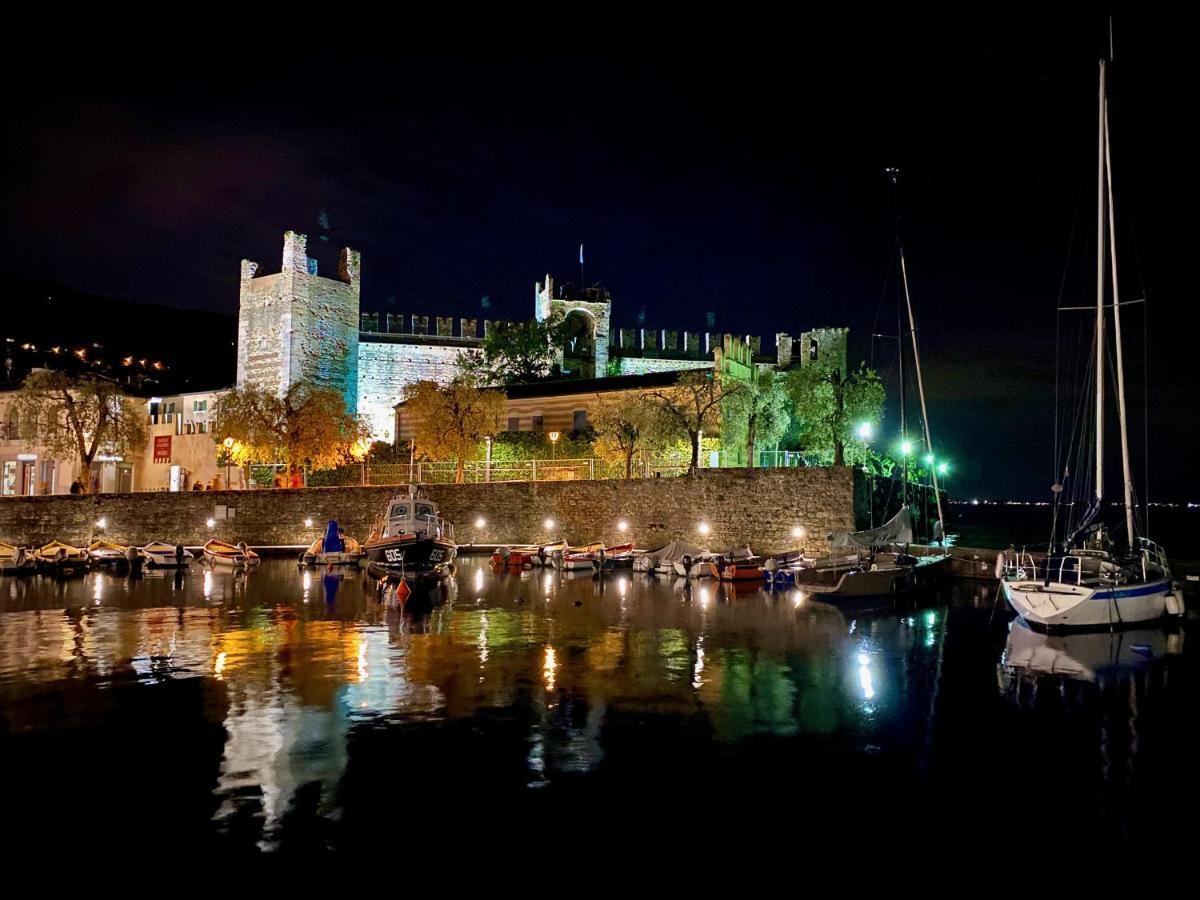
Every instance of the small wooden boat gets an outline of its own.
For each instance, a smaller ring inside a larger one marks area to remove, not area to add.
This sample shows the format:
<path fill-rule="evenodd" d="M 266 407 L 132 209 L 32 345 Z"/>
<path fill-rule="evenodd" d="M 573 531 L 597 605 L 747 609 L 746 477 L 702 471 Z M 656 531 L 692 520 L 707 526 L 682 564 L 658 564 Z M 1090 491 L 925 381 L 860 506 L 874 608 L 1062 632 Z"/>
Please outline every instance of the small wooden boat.
<path fill-rule="evenodd" d="M 312 543 L 300 556 L 300 563 L 307 566 L 318 565 L 355 565 L 367 555 L 361 544 L 354 539 L 343 534 L 335 520 L 330 520 L 325 535 Z"/>
<path fill-rule="evenodd" d="M 146 565 L 151 568 L 186 568 L 194 558 L 192 553 L 184 548 L 182 544 L 173 544 L 163 541 L 154 541 L 143 546 L 141 551 L 146 560 Z"/>
<path fill-rule="evenodd" d="M 53 541 L 33 551 L 33 555 L 38 569 L 47 573 L 66 577 L 86 572 L 89 567 L 88 551 L 59 541 Z"/>
<path fill-rule="evenodd" d="M 602 549 L 604 545 L 598 541 L 585 545 L 568 547 L 553 554 L 551 564 L 557 568 L 568 570 L 591 568 L 591 555 Z"/>
<path fill-rule="evenodd" d="M 220 567 L 239 568 L 245 568 L 259 565 L 260 557 L 243 542 L 235 545 L 213 539 L 207 542 L 204 546 L 203 551 L 205 560 L 211 565 Z"/>
<path fill-rule="evenodd" d="M 94 567 L 101 567 L 119 569 L 136 567 L 141 565 L 141 556 L 138 548 L 104 540 L 95 540 L 87 548 L 88 559 Z"/>
<path fill-rule="evenodd" d="M 673 569 L 678 576 L 693 579 L 717 577 L 716 561 L 722 558 L 720 554 L 710 553 L 702 553 L 695 556 L 686 554 L 673 562 Z"/>
<path fill-rule="evenodd" d="M 0 574 L 27 574 L 33 572 L 36 568 L 36 561 L 31 553 L 24 548 L 0 542 Z"/>
<path fill-rule="evenodd" d="M 512 568 L 520 569 L 534 565 L 533 560 L 537 559 L 542 548 L 531 545 L 507 546 L 498 548 L 490 558 L 492 565 L 497 569 Z"/>
<path fill-rule="evenodd" d="M 736 562 L 729 562 L 722 566 L 717 565 L 719 579 L 723 581 L 738 582 L 761 581 L 763 578 L 762 559 L 757 557 L 750 557 Z"/>
<path fill-rule="evenodd" d="M 567 541 L 556 541 L 552 544 L 546 544 L 538 549 L 529 559 L 530 564 L 536 566 L 553 566 L 555 554 L 567 553 Z"/>

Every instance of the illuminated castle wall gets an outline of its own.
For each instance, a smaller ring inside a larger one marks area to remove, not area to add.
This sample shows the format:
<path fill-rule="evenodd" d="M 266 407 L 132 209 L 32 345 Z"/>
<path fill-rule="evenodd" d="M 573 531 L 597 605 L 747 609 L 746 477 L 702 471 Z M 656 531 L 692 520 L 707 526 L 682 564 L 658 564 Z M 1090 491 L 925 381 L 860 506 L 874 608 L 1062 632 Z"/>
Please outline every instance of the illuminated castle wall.
<path fill-rule="evenodd" d="M 236 382 L 281 393 L 299 379 L 335 387 L 346 397 L 347 407 L 367 422 L 377 439 L 394 440 L 394 408 L 408 385 L 424 379 L 446 384 L 459 373 L 461 355 L 477 352 L 493 323 L 474 319 L 419 315 L 364 313 L 360 311 L 360 254 L 348 248 L 342 250 L 337 280 L 318 275 L 316 261 L 306 257 L 306 236 L 289 231 L 284 236 L 282 271 L 259 276 L 257 263 L 242 260 Z M 566 346 L 559 348 L 558 363 L 573 374 L 598 377 L 646 373 L 713 365 L 714 353 L 725 344 L 725 333 L 611 327 L 612 301 L 606 290 L 558 285 L 549 273 L 534 289 L 534 316 L 538 321 L 560 317 L 573 327 Z M 797 338 L 777 333 L 774 352 L 762 353 L 760 336 L 737 335 L 759 366 L 806 365 L 817 358 L 845 370 L 847 328 L 823 328 L 806 332 Z"/>

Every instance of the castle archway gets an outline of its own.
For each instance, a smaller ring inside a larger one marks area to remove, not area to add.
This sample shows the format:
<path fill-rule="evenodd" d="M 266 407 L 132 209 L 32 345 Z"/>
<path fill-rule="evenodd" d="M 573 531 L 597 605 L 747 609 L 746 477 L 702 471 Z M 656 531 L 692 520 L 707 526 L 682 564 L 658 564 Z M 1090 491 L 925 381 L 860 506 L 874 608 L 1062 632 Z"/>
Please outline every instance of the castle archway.
<path fill-rule="evenodd" d="M 568 311 L 563 319 L 561 336 L 562 368 L 564 373 L 573 377 L 588 378 L 596 377 L 596 320 L 590 312 L 584 309 L 576 308 Z"/>

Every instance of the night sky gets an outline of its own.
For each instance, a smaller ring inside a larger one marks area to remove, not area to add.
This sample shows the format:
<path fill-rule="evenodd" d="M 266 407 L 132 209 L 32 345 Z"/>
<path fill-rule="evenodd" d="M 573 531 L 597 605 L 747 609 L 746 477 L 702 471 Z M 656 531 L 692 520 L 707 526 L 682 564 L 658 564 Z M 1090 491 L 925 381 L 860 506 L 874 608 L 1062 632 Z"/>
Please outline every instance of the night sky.
<path fill-rule="evenodd" d="M 363 309 L 506 319 L 532 315 L 533 283 L 549 270 L 561 281 L 578 279 L 578 243 L 586 244 L 587 275 L 614 295 L 614 325 L 706 330 L 762 334 L 847 324 L 853 362 L 872 356 L 872 328 L 895 333 L 895 285 L 888 272 L 895 226 L 886 166 L 901 167 L 902 224 L 936 441 L 956 463 L 953 494 L 1043 499 L 1051 482 L 1055 300 L 1078 304 L 1094 297 L 1096 63 L 1106 44 L 1104 19 L 815 19 L 703 29 L 608 23 L 544 34 L 497 31 L 486 43 L 416 26 L 373 40 L 369 23 L 325 11 L 311 20 L 309 38 L 282 39 L 276 23 L 154 42 L 59 36 L 51 57 L 16 50 L 3 61 L 6 134 L 0 178 L 0 271 L 108 295 L 235 314 L 240 258 L 278 270 L 283 230 L 303 230 L 325 274 L 336 272 L 337 250 L 347 244 L 363 251 Z M 1188 71 L 1190 22 L 1118 17 L 1111 104 L 1123 295 L 1150 297 L 1152 494 L 1162 499 L 1200 499 L 1190 462 L 1200 445 L 1191 351 L 1195 343 L 1194 222 L 1180 219 L 1194 206 L 1194 75 Z M 1129 306 L 1131 392 L 1141 396 L 1141 310 Z M 895 341 L 876 340 L 873 361 L 888 378 L 895 377 Z M 898 428 L 893 395 L 888 426 Z"/>

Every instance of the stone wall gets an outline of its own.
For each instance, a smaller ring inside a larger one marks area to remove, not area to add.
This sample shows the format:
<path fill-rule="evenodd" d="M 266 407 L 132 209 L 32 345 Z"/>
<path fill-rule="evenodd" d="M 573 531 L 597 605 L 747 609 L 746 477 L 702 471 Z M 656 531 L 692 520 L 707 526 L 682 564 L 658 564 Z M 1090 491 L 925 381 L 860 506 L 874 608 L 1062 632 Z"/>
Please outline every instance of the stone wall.
<path fill-rule="evenodd" d="M 306 236 L 289 231 L 284 236 L 282 272 L 270 275 L 258 275 L 258 263 L 242 260 L 240 291 L 237 360 L 237 386 L 253 386 L 282 395 L 294 381 L 305 380 L 340 390 L 351 413 L 355 410 L 358 384 L 357 368 L 360 289 L 360 254 L 348 248 L 342 250 L 338 280 L 317 276 L 315 261 L 306 258 Z"/>
<path fill-rule="evenodd" d="M 713 361 L 709 359 L 671 359 L 644 357 L 627 357 L 623 356 L 614 358 L 617 370 L 615 374 L 620 375 L 633 375 L 667 371 L 709 368 L 713 366 Z"/>
<path fill-rule="evenodd" d="M 448 383 L 460 372 L 457 363 L 460 354 L 474 352 L 463 347 L 432 344 L 391 343 L 364 341 L 359 344 L 357 369 L 358 385 L 358 413 L 367 422 L 375 438 L 391 442 L 395 436 L 394 406 L 401 400 L 405 386 L 420 380 L 432 380 L 442 384 Z"/>
<path fill-rule="evenodd" d="M 545 542 L 562 537 L 572 542 L 633 540 L 640 547 L 658 546 L 677 539 L 722 550 L 748 543 L 758 551 L 777 551 L 797 545 L 791 530 L 798 525 L 807 531 L 802 543 L 810 553 L 826 550 L 828 531 L 854 527 L 854 474 L 850 468 L 802 468 L 798 469 L 708 470 L 693 478 L 426 486 L 430 496 L 440 504 L 443 516 L 456 524 L 460 543 Z M 350 535 L 363 539 L 395 489 L 386 486 L 273 490 L 13 498 L 0 498 L 0 539 L 30 546 L 56 538 L 80 544 L 100 534 L 96 521 L 106 519 L 105 537 L 141 544 L 156 539 L 197 545 L 212 537 L 258 545 L 292 545 L 306 543 L 319 536 L 327 519 L 336 518 Z M 712 528 L 707 540 L 697 532 L 702 521 Z M 623 519 L 630 525 L 626 533 L 617 528 Z M 209 517 L 217 519 L 212 530 L 205 523 Z"/>

